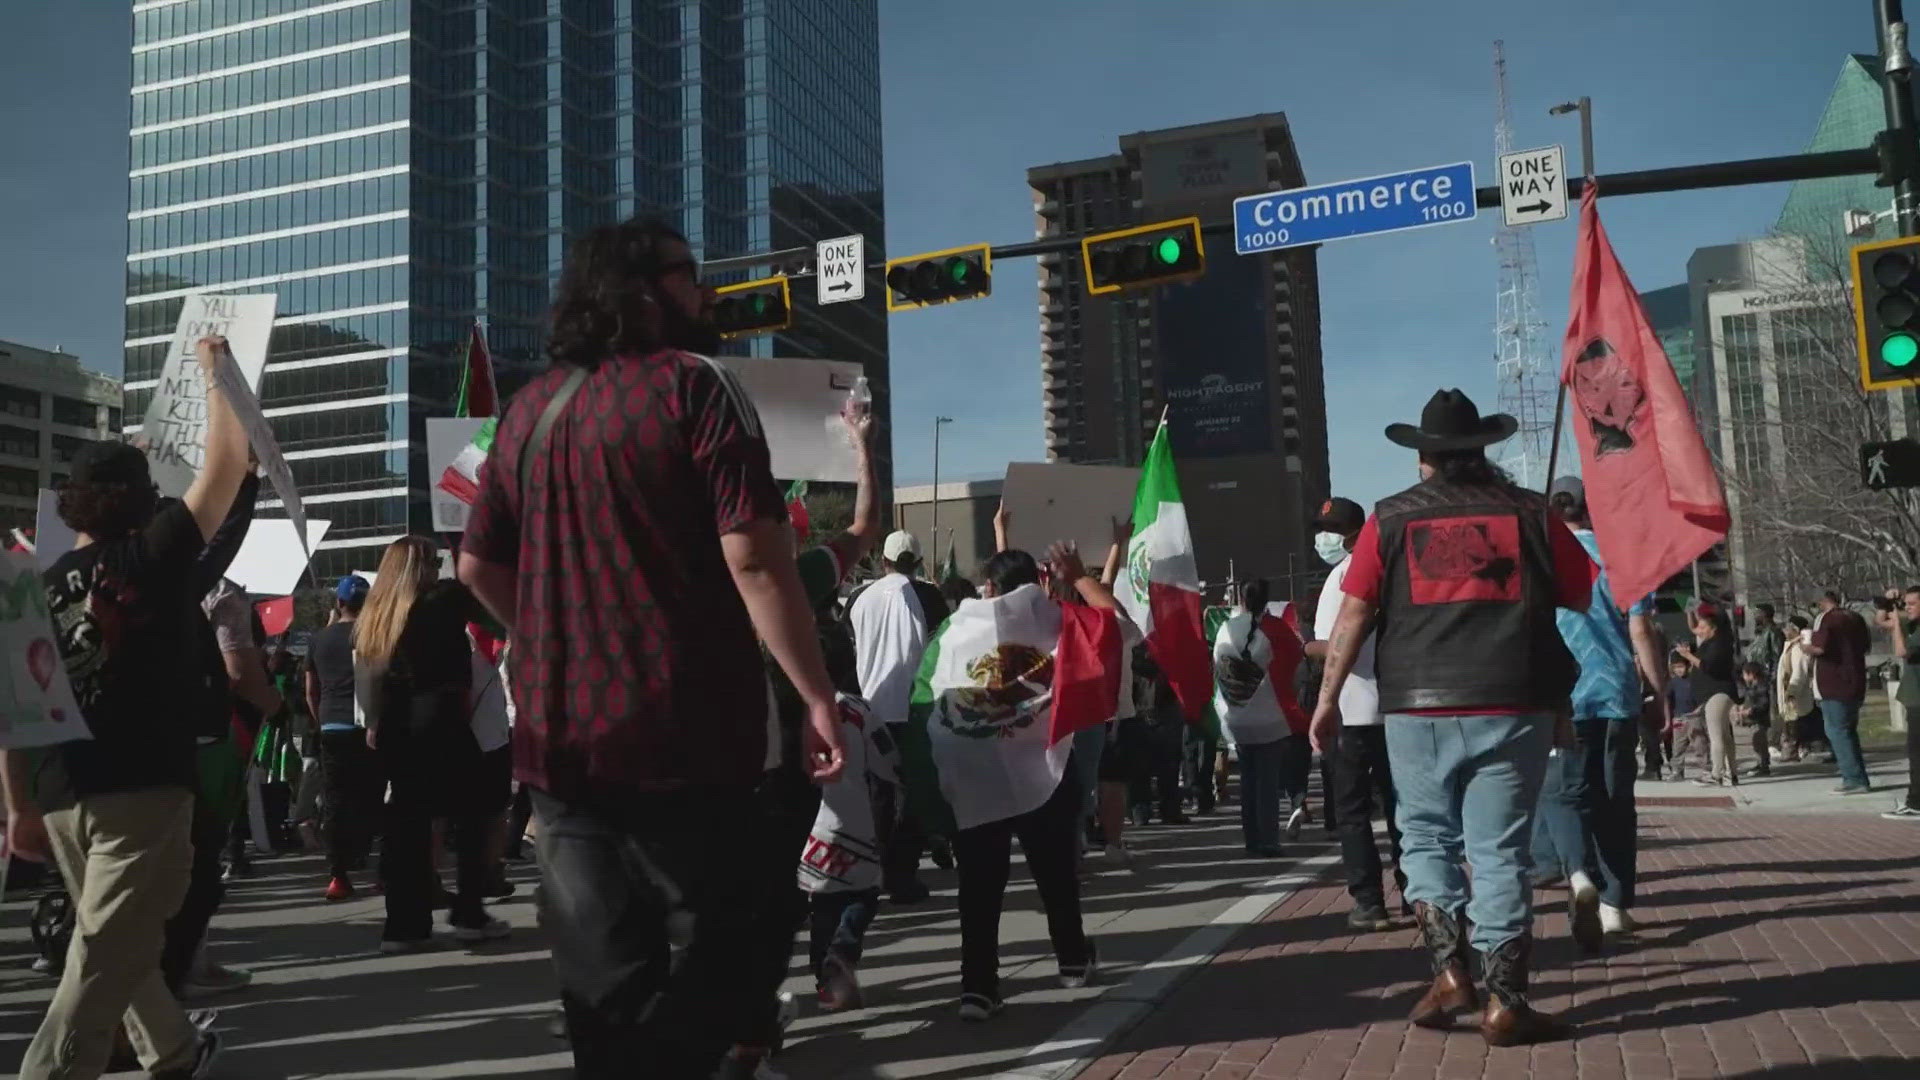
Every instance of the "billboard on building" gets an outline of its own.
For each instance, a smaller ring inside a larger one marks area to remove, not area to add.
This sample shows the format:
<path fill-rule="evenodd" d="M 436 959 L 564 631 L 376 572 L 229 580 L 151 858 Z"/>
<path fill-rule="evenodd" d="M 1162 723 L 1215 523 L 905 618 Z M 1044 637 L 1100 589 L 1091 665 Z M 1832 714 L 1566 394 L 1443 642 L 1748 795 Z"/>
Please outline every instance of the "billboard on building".
<path fill-rule="evenodd" d="M 1228 257 L 1210 262 L 1207 276 L 1191 283 L 1166 286 L 1159 291 L 1155 312 L 1160 372 L 1176 458 L 1184 459 L 1262 454 L 1273 450 L 1267 330 L 1260 297 L 1266 278 L 1262 259 Z"/>
<path fill-rule="evenodd" d="M 1140 179 L 1142 200 L 1147 205 L 1201 199 L 1229 199 L 1267 189 L 1264 136 L 1259 129 L 1245 129 L 1226 133 L 1149 143 L 1140 149 Z"/>

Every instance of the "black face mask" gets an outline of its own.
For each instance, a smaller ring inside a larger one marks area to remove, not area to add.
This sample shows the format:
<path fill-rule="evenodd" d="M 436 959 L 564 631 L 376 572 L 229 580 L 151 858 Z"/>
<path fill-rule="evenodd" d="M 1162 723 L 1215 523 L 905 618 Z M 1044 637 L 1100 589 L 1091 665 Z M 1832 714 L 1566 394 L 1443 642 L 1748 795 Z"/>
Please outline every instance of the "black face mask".
<path fill-rule="evenodd" d="M 665 343 L 672 348 L 703 355 L 714 355 L 720 351 L 721 338 L 716 325 L 708 318 L 688 316 L 671 299 L 662 301 L 659 305 L 662 316 L 662 333 Z"/>

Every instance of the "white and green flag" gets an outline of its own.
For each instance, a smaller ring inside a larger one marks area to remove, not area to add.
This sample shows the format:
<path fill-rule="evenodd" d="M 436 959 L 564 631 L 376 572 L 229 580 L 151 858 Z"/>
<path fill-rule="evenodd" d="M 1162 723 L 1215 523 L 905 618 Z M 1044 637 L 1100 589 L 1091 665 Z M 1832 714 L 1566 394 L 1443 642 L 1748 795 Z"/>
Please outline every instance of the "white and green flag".
<path fill-rule="evenodd" d="M 1167 676 L 1189 722 L 1197 721 L 1209 706 L 1213 694 L 1211 648 L 1202 635 L 1200 582 L 1188 520 L 1170 445 L 1168 426 L 1163 418 L 1143 466 L 1135 497 L 1133 529 L 1125 564 L 1115 586 L 1116 598 L 1145 636 L 1150 653 Z"/>

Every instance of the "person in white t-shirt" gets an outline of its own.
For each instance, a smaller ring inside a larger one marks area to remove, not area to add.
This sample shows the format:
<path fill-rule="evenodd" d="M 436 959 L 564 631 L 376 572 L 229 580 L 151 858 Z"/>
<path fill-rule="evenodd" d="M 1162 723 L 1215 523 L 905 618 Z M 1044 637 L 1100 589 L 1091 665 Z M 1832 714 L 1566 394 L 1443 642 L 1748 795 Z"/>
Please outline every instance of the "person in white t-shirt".
<path fill-rule="evenodd" d="M 1395 822 L 1396 793 L 1388 758 L 1375 675 L 1375 641 L 1369 634 L 1338 697 L 1343 726 L 1332 750 L 1336 826 L 1353 906 L 1348 925 L 1357 930 L 1385 931 L 1394 926 L 1386 910 L 1382 863 L 1372 828 L 1376 810 L 1386 818 L 1396 880 L 1404 892 L 1404 877 L 1398 869 L 1400 834 Z M 1315 618 L 1315 641 L 1306 646 L 1309 657 L 1323 661 L 1343 595 L 1341 586 L 1350 563 L 1350 554 L 1367 516 L 1354 501 L 1335 497 L 1323 504 L 1315 520 L 1315 551 L 1334 568 L 1323 586 Z"/>

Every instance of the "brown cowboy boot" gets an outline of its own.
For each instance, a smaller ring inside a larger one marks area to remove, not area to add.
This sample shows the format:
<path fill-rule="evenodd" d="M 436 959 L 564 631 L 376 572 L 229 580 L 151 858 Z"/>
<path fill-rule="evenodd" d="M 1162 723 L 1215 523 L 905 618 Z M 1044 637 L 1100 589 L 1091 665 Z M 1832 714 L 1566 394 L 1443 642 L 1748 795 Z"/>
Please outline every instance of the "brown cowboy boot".
<path fill-rule="evenodd" d="M 1463 915 L 1452 915 L 1423 900 L 1414 904 L 1414 914 L 1433 965 L 1434 977 L 1432 984 L 1413 1009 L 1409 1019 L 1414 1025 L 1443 1030 L 1451 1027 L 1456 1013 L 1477 1008 L 1479 1003 L 1467 962 L 1469 950 Z"/>
<path fill-rule="evenodd" d="M 1483 974 L 1489 994 L 1481 1023 L 1481 1033 L 1489 1046 L 1502 1047 L 1557 1041 L 1569 1037 L 1570 1029 L 1558 1016 L 1533 1009 L 1526 1000 L 1530 964 L 1531 938 L 1523 935 L 1506 942 L 1491 952 L 1481 954 Z"/>

